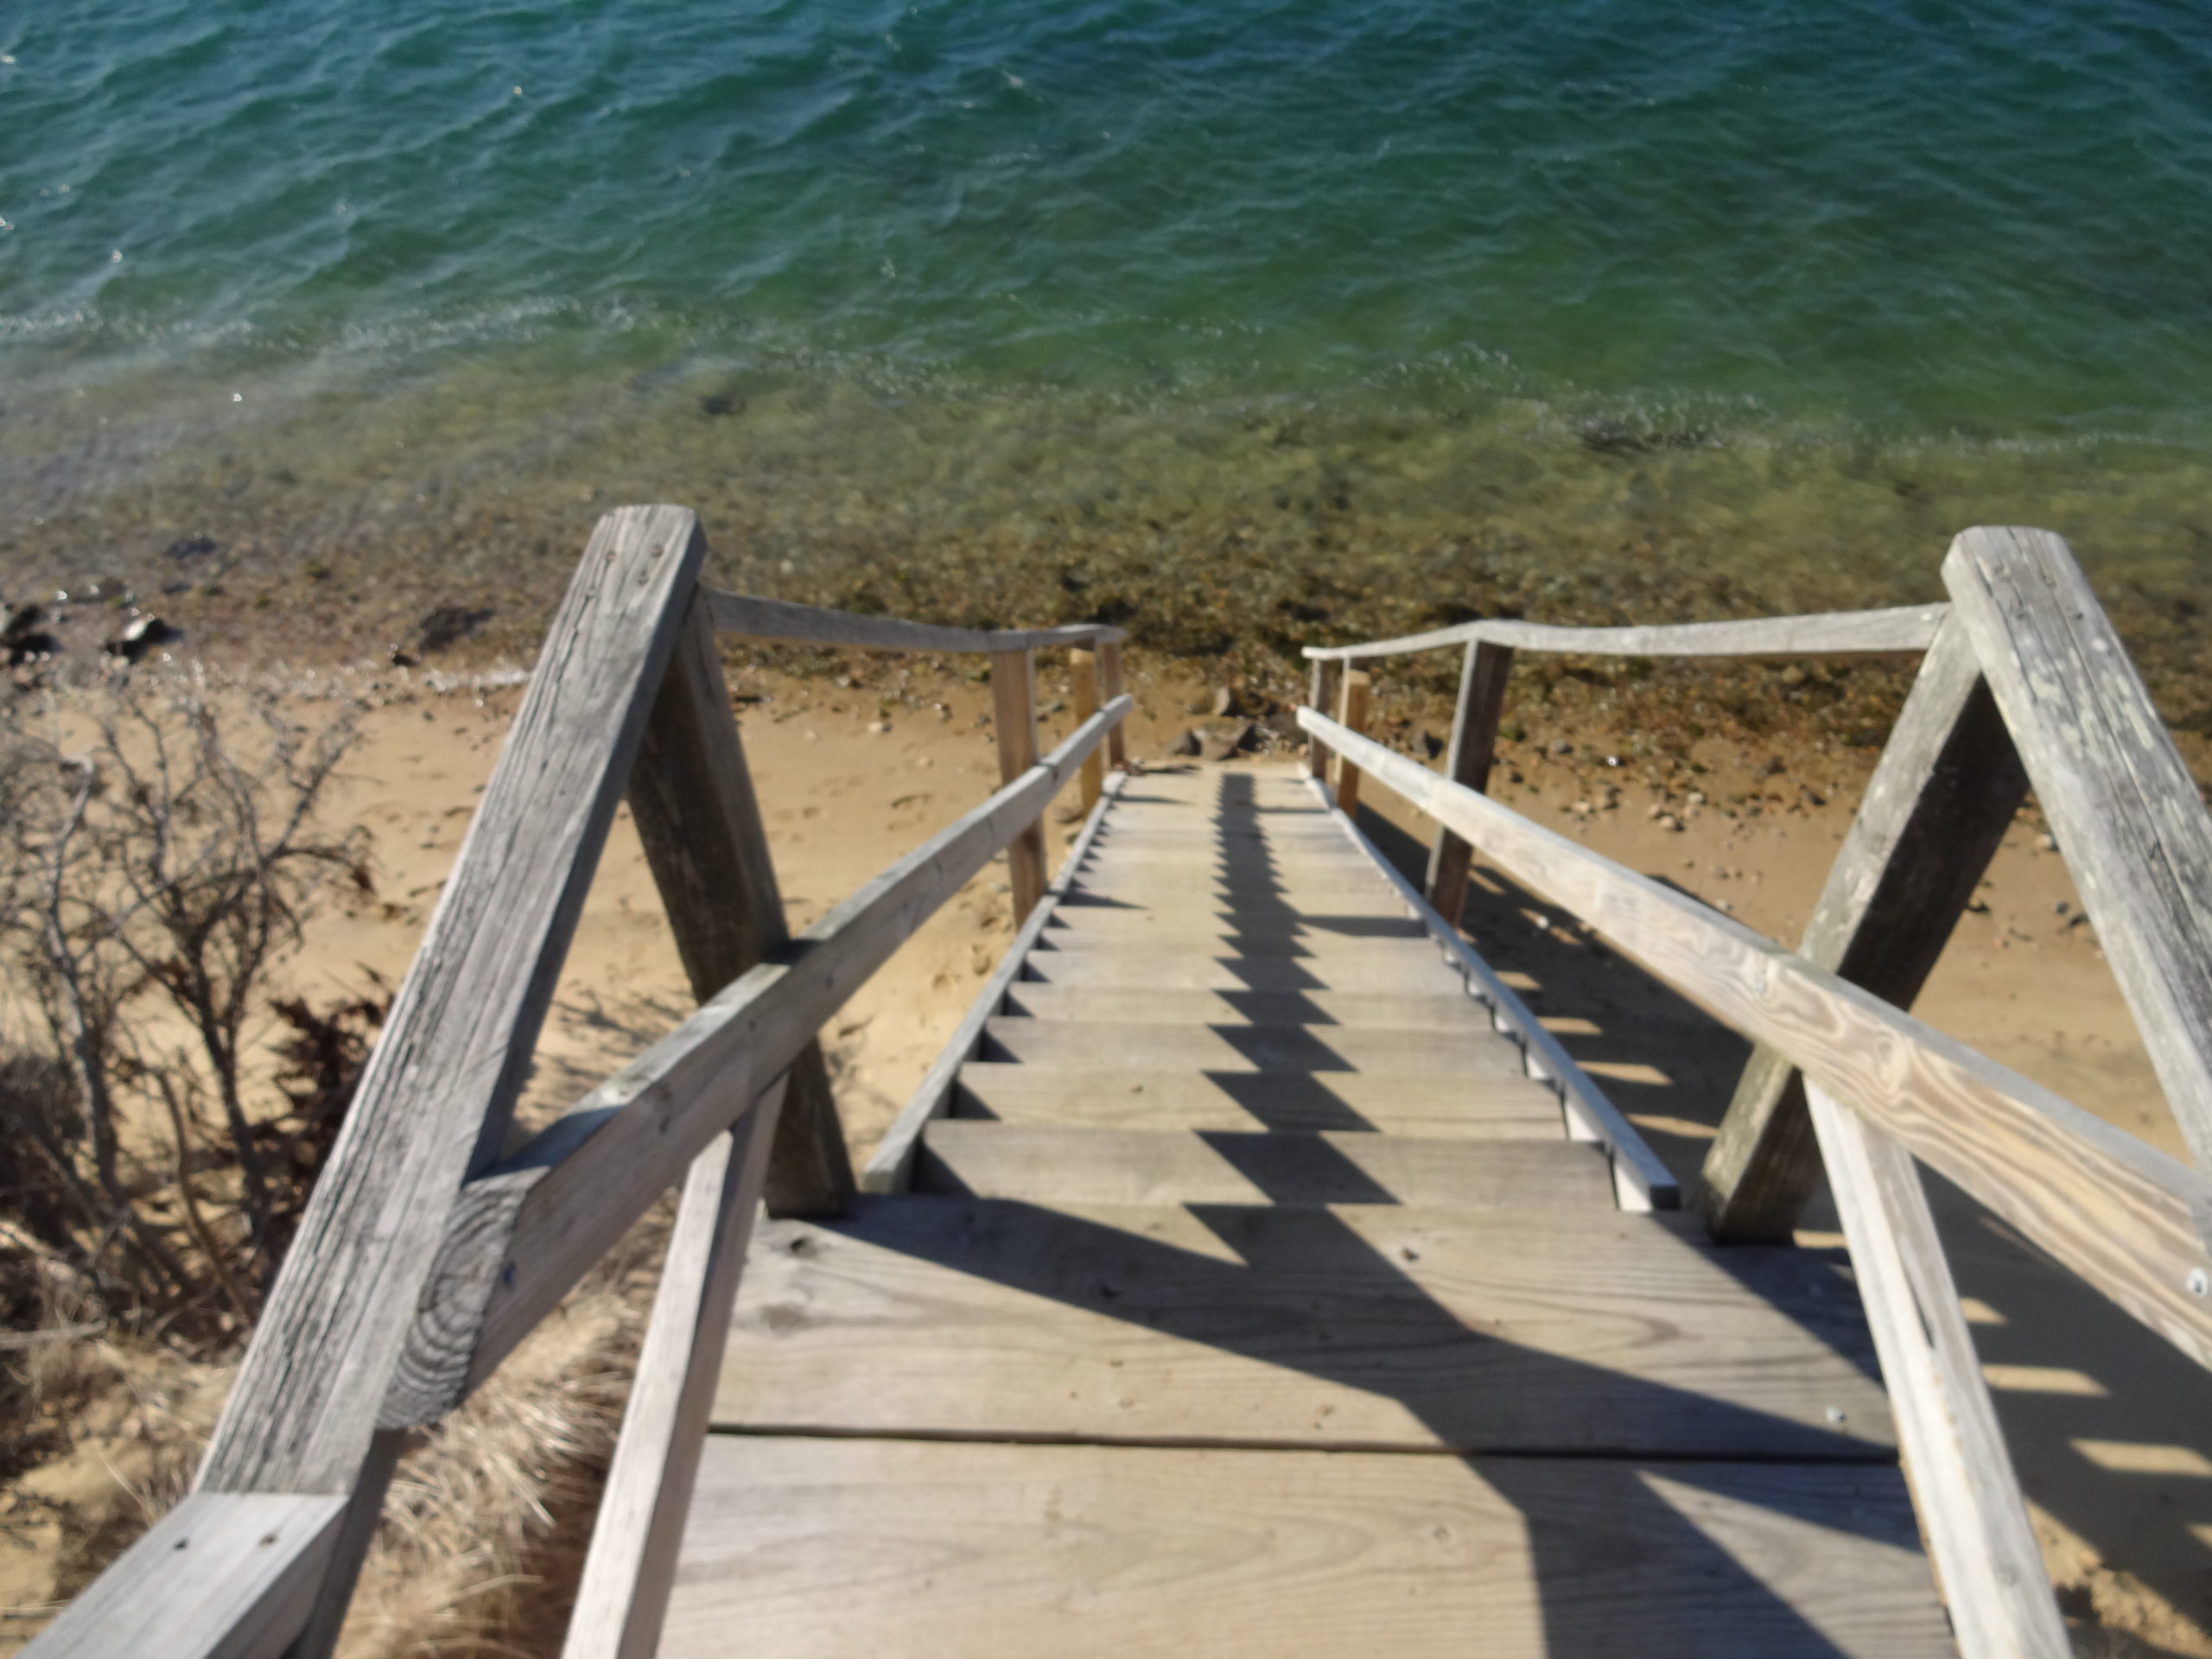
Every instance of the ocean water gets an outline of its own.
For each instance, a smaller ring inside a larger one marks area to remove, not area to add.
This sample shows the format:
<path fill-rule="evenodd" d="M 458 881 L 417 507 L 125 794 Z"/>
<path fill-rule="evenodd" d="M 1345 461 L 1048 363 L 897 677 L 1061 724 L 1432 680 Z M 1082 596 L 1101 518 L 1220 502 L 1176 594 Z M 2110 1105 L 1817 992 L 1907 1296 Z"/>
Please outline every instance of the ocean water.
<path fill-rule="evenodd" d="M 954 611 L 1150 606 L 1168 648 L 1207 649 L 1205 584 L 1258 585 L 1282 640 L 1431 610 L 1694 613 L 1928 594 L 1948 532 L 1985 518 L 2052 524 L 2117 588 L 2162 595 L 2196 585 L 2203 560 L 2212 331 L 2212 10 L 2178 0 L 1579 0 L 1539 7 L 1485 0 L 983 0 L 334 6 L 302 0 L 114 0 L 0 14 L 0 588 L 99 563 L 151 571 L 175 538 L 210 535 L 256 580 L 336 570 L 343 607 L 466 590 L 533 615 L 598 506 L 652 495 L 699 505 L 727 569 L 760 587 Z M 1255 626 L 1235 593 L 1211 609 Z"/>

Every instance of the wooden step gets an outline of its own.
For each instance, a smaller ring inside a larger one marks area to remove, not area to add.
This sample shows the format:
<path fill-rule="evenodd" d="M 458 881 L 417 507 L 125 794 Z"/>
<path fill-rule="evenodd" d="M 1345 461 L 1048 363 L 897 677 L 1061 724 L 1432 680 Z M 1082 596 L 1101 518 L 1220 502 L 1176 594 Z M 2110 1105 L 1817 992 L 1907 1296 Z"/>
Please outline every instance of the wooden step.
<path fill-rule="evenodd" d="M 1517 1077 L 1526 1073 L 1522 1052 L 1510 1039 L 1488 1030 L 1416 1031 L 1333 1027 L 1235 1025 L 1217 1027 L 1153 1023 L 1077 1022 L 997 1015 L 986 1022 L 979 1059 L 1078 1065 L 1127 1065 L 1212 1071 L 1412 1073 Z"/>
<path fill-rule="evenodd" d="M 1356 938 L 1427 938 L 1427 930 L 1409 934 L 1405 903 L 1378 881 L 1299 889 L 1246 889 L 1230 893 L 1213 893 L 1198 882 L 1152 882 L 1135 887 L 1074 887 L 1053 917 L 1053 927 L 1155 927 L 1165 923 L 1188 932 L 1214 928 L 1224 933 L 1264 933 L 1268 931 L 1339 931 Z"/>
<path fill-rule="evenodd" d="M 1464 995 L 1464 980 L 1433 950 L 1386 956 L 1368 952 L 1335 954 L 1328 957 L 1187 954 L 1130 949 L 1113 950 L 1046 950 L 1031 953 L 1024 965 L 1025 981 L 1061 985 L 1271 992 L 1331 991 L 1346 993 Z"/>
<path fill-rule="evenodd" d="M 765 1224 L 756 1233 L 713 1413 L 715 1424 L 768 1431 L 1379 1449 L 1821 1459 L 1893 1458 L 1893 1429 L 1858 1302 L 1829 1256 L 1787 1247 L 1710 1247 L 1698 1222 L 1592 1208 L 1488 1210 L 1365 1205 L 1314 1210 L 1057 1205 L 918 1195 L 861 1200 L 844 1222 Z"/>
<path fill-rule="evenodd" d="M 1042 938 L 1058 942 L 1065 934 L 1086 933 L 1122 941 L 1141 941 L 1147 938 L 1174 939 L 1177 947 L 1211 939 L 1248 938 L 1258 942 L 1314 940 L 1327 943 L 1428 940 L 1429 935 L 1420 922 L 1402 913 L 1378 915 L 1303 912 L 1291 917 L 1261 916 L 1249 920 L 1197 912 L 1179 917 L 1171 912 L 1122 912 L 1103 906 L 1079 906 L 1055 912 Z"/>
<path fill-rule="evenodd" d="M 1367 1134 L 1224 1133 L 1186 1130 L 1122 1130 L 1014 1125 L 941 1119 L 927 1127 L 914 1189 L 1049 1204 L 1325 1205 L 1351 1204 L 1615 1207 L 1610 1164 L 1598 1147 L 1563 1138 L 1491 1141 Z"/>
<path fill-rule="evenodd" d="M 1313 1026 L 1427 1031 L 1491 1030 L 1488 1011 L 1461 989 L 1427 994 L 1320 991 L 1279 992 L 1067 985 L 1019 981 L 1009 987 L 1001 1014 L 1062 1020 L 1208 1025 Z"/>
<path fill-rule="evenodd" d="M 971 1062 L 960 1070 L 952 1109 L 956 1116 L 1016 1123 L 1103 1128 L 1220 1130 L 1343 1131 L 1484 1139 L 1559 1136 L 1564 1124 L 1560 1098 L 1546 1085 L 1522 1077 L 1374 1075 L 1343 1071 L 1323 1073 L 1213 1072 Z"/>
<path fill-rule="evenodd" d="M 1636 1656 L 1637 1659 L 1927 1659 L 1955 1652 L 1897 1470 L 1867 1465 L 1655 1464 L 1100 1447 L 711 1436 L 705 1448 L 659 1651 L 664 1659 L 723 1659 L 741 1631 L 746 1649 L 791 1659 L 971 1659 L 994 1655 L 1085 1659 L 1347 1659 Z"/>
<path fill-rule="evenodd" d="M 1200 957 L 1234 958 L 1322 958 L 1376 962 L 1440 963 L 1440 950 L 1430 939 L 1391 934 L 1382 936 L 1312 930 L 1226 930 L 1208 926 L 1193 931 L 1161 925 L 1127 927 L 1114 931 L 1070 925 L 1049 925 L 1041 931 L 1036 948 L 1039 951 L 1112 950 L 1146 952 L 1181 952 Z"/>

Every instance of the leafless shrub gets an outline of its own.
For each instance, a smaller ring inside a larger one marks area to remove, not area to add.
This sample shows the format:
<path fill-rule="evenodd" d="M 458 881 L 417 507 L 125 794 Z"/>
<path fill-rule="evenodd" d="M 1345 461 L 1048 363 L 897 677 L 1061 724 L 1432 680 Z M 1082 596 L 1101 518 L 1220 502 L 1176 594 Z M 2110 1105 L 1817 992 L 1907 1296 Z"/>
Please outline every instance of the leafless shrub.
<path fill-rule="evenodd" d="M 85 1306 L 107 1318 L 234 1331 L 251 1322 L 332 1136 L 382 1004 L 366 996 L 327 1014 L 271 1000 L 270 974 L 332 881 L 369 882 L 359 832 L 327 830 L 315 810 L 353 734 L 346 715 L 314 731 L 295 725 L 274 696 L 238 693 L 222 713 L 197 682 L 121 679 L 0 727 L 0 973 L 21 990 L 0 1020 L 0 1208 L 17 1247 L 66 1268 Z M 255 1074 L 272 1015 L 289 1028 L 277 1077 Z"/>

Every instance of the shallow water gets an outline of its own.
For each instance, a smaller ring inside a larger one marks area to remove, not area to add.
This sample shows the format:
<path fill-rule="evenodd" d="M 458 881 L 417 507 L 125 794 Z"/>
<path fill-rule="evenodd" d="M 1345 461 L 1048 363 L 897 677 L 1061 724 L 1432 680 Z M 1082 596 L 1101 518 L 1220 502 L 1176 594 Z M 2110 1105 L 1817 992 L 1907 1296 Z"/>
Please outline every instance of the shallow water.
<path fill-rule="evenodd" d="M 0 18 L 0 582 L 11 594 L 93 568 L 162 575 L 161 549 L 202 532 L 219 540 L 232 583 L 306 579 L 334 618 L 436 597 L 501 601 L 525 632 L 600 505 L 654 496 L 701 506 L 726 575 L 780 591 L 975 615 L 1135 607 L 1169 649 L 1308 638 L 1489 607 L 1552 614 L 1694 614 L 1929 594 L 1948 534 L 1977 519 L 2046 523 L 2070 536 L 2111 594 L 2156 620 L 2206 569 L 2204 442 L 2212 363 L 2212 13 L 2173 3 L 1466 3 L 1400 0 L 768 4 L 310 5 L 301 0 L 116 0 L 97 10 Z"/>

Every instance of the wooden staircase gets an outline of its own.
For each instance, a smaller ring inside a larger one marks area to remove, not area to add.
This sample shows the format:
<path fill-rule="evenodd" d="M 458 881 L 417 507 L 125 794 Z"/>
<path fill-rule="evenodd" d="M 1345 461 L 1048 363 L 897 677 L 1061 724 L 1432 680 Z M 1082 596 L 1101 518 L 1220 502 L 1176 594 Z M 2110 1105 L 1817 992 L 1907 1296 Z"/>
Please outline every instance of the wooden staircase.
<path fill-rule="evenodd" d="M 1391 1654 L 1930 1654 L 1953 1651 L 1897 1462 L 1895 1431 L 1856 1293 L 1839 1252 L 1712 1244 L 1684 1217 L 1622 1211 L 1605 1149 L 1569 1136 L 1561 1109 L 1359 843 L 1300 774 L 1242 767 L 1129 779 L 989 1016 L 945 1116 L 923 1131 L 908 1193 L 863 1199 L 838 1223 L 771 1222 L 754 1233 L 660 1644 L 664 1655 Z"/>

